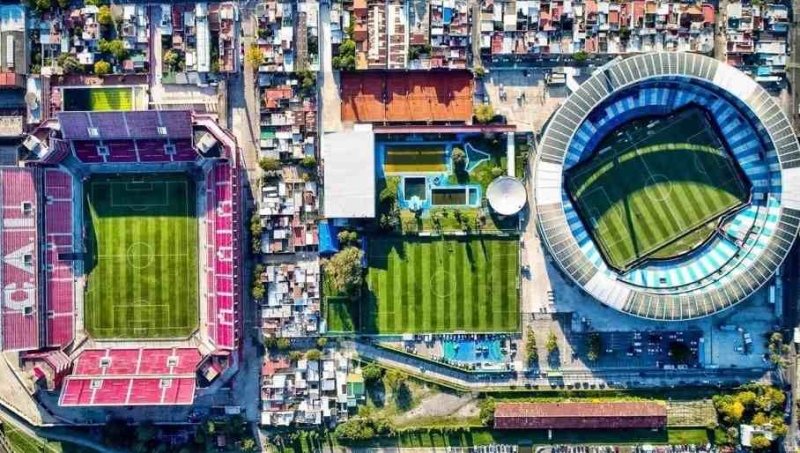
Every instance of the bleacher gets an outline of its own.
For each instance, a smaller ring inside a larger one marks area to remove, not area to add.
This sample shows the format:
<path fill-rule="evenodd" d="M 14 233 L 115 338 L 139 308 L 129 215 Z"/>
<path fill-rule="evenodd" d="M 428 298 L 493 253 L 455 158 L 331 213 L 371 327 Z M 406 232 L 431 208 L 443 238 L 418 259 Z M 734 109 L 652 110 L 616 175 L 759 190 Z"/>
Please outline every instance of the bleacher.
<path fill-rule="evenodd" d="M 36 349 L 40 346 L 37 302 L 38 286 L 37 271 L 38 267 L 37 224 L 38 205 L 36 192 L 37 180 L 40 174 L 38 170 L 13 167 L 2 167 L 0 171 L 0 252 L 2 259 L 0 266 L 0 318 L 2 330 L 0 349 L 7 351 Z"/>
<path fill-rule="evenodd" d="M 768 94 L 747 76 L 710 58 L 689 53 L 658 53 L 638 56 L 617 61 L 597 71 L 570 97 L 553 117 L 540 143 L 535 184 L 538 225 L 543 238 L 560 267 L 588 292 L 607 305 L 638 316 L 656 319 L 689 319 L 719 311 L 744 299 L 769 280 L 788 252 L 800 226 L 800 184 L 782 175 L 800 165 L 800 149 L 786 117 Z M 752 184 L 751 206 L 726 219 L 717 236 L 692 253 L 667 263 L 646 263 L 627 273 L 620 274 L 608 268 L 573 207 L 563 187 L 563 171 L 590 155 L 608 133 L 619 125 L 637 118 L 674 111 L 690 103 L 703 107 L 716 120 L 729 147 Z"/>
<path fill-rule="evenodd" d="M 45 290 L 46 297 L 47 347 L 64 347 L 74 339 L 74 271 L 72 261 L 59 261 L 59 254 L 69 254 L 75 251 L 73 240 L 73 218 L 72 211 L 75 200 L 73 196 L 72 177 L 64 171 L 47 168 L 44 179 L 45 195 L 45 215 L 46 277 Z"/>
<path fill-rule="evenodd" d="M 230 252 L 233 246 L 233 205 L 232 172 L 229 163 L 218 163 L 209 172 L 206 181 L 207 206 L 205 220 L 207 231 L 207 241 L 206 248 L 207 264 L 206 271 L 208 319 L 207 335 L 219 349 L 232 349 L 235 344 L 236 321 L 234 311 L 234 265 Z"/>
<path fill-rule="evenodd" d="M 165 162 L 191 162 L 199 158 L 194 148 L 191 112 L 184 111 L 132 111 L 130 112 L 62 112 L 58 114 L 63 139 L 72 143 L 73 153 L 80 161 L 91 164 L 108 163 Z"/>
<path fill-rule="evenodd" d="M 201 359 L 199 351 L 194 348 L 121 348 L 119 349 L 88 349 L 83 351 L 74 362 L 73 374 L 66 378 L 59 401 L 60 406 L 120 406 L 149 405 L 191 405 L 194 399 L 196 384 L 196 371 Z"/>

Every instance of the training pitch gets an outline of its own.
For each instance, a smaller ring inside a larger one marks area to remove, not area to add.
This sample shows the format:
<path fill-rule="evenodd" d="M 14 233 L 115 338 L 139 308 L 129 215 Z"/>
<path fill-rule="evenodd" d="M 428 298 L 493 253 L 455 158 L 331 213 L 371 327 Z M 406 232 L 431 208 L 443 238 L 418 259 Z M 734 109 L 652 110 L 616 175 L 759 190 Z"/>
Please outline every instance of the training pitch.
<path fill-rule="evenodd" d="M 647 258 L 670 258 L 686 253 L 712 234 L 720 216 L 744 204 L 748 200 L 749 187 L 733 157 L 725 150 L 714 126 L 699 108 L 691 108 L 666 118 L 632 122 L 616 130 L 598 147 L 600 153 L 566 171 L 566 187 L 584 224 L 610 266 L 624 272 Z"/>
<path fill-rule="evenodd" d="M 133 96 L 131 88 L 127 87 L 104 87 L 100 88 L 72 88 L 63 90 L 64 101 L 65 111 L 100 111 L 131 110 L 133 105 Z"/>
<path fill-rule="evenodd" d="M 445 159 L 446 151 L 444 145 L 436 145 L 414 144 L 412 145 L 385 145 L 386 153 L 384 165 L 384 171 L 387 173 L 404 173 L 435 172 L 442 172 L 446 170 L 446 163 Z"/>
<path fill-rule="evenodd" d="M 94 176 L 84 186 L 87 241 L 90 257 L 86 264 L 89 271 L 85 304 L 85 325 L 90 334 L 97 338 L 163 338 L 186 337 L 198 327 L 198 232 L 194 183 L 183 174 L 156 174 L 158 175 Z"/>
<path fill-rule="evenodd" d="M 360 330 L 365 333 L 378 334 L 454 332 L 507 332 L 519 330 L 519 305 L 517 285 L 519 273 L 518 256 L 519 238 L 476 238 L 464 239 L 420 238 L 385 238 L 371 238 L 368 248 L 367 288 L 358 312 Z"/>

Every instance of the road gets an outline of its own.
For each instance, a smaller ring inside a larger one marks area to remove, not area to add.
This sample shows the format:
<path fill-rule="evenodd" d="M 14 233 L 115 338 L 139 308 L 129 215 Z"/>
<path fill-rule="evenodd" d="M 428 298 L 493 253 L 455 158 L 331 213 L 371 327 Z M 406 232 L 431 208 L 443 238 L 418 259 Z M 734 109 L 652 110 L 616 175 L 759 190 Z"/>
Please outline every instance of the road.
<path fill-rule="evenodd" d="M 595 388 L 601 384 L 621 388 L 682 387 L 693 385 L 700 386 L 727 386 L 764 379 L 764 369 L 729 368 L 725 369 L 694 369 L 665 371 L 651 368 L 603 370 L 562 370 L 560 378 L 527 377 L 521 373 L 470 373 L 420 360 L 400 353 L 359 342 L 346 341 L 342 343 L 343 347 L 354 351 L 360 355 L 390 366 L 473 390 L 496 386 L 535 386 L 541 388 L 556 387 Z"/>
<path fill-rule="evenodd" d="M 233 132 L 242 151 L 242 155 L 248 176 L 249 186 L 254 192 L 258 187 L 258 156 L 260 128 L 259 124 L 260 116 L 258 97 L 258 91 L 255 68 L 245 57 L 242 67 L 242 71 L 228 79 L 228 103 L 229 107 L 228 126 Z M 242 43 L 246 50 L 254 41 L 254 4 L 249 2 L 242 4 L 241 11 Z"/>

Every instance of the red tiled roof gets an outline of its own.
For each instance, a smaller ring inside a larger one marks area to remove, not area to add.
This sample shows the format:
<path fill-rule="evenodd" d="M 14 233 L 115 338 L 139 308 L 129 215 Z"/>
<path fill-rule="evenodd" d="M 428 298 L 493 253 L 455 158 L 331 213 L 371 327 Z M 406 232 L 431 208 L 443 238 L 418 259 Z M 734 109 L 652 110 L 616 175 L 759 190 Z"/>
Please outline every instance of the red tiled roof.
<path fill-rule="evenodd" d="M 613 402 L 601 403 L 569 402 L 567 403 L 501 403 L 496 406 L 494 426 L 497 429 L 566 429 L 659 428 L 666 426 L 666 407 L 662 404 L 650 402 Z"/>
<path fill-rule="evenodd" d="M 714 23 L 714 6 L 710 4 L 706 3 L 702 5 L 702 11 L 704 19 L 704 22 L 710 24 Z"/>

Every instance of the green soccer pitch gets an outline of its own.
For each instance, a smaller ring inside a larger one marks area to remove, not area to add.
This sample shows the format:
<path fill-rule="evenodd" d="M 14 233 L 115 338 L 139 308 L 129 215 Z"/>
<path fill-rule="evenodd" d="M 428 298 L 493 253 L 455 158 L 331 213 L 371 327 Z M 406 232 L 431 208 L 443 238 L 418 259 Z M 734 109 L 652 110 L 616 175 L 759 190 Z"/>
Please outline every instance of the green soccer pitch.
<path fill-rule="evenodd" d="M 84 185 L 87 238 L 87 246 L 91 259 L 87 262 L 88 279 L 85 297 L 85 326 L 90 335 L 96 338 L 167 338 L 188 337 L 198 326 L 198 232 L 194 184 L 187 176 L 180 174 L 155 174 L 156 175 L 94 176 Z"/>
<path fill-rule="evenodd" d="M 72 88 L 63 90 L 64 102 L 64 109 L 67 111 L 98 111 L 131 110 L 133 107 L 133 94 L 130 87 L 102 87 L 100 88 Z"/>
<path fill-rule="evenodd" d="M 608 264 L 617 270 L 626 271 L 646 258 L 671 258 L 688 252 L 712 234 L 720 216 L 746 203 L 749 196 L 749 187 L 737 164 L 725 149 L 715 130 L 703 111 L 698 108 L 690 108 L 668 118 L 632 122 L 616 130 L 598 147 L 600 153 L 568 170 L 565 175 L 566 187 L 580 217 Z"/>
<path fill-rule="evenodd" d="M 510 332 L 519 330 L 519 304 L 517 286 L 519 276 L 518 253 L 519 245 L 518 238 L 477 238 L 461 239 L 384 237 L 370 239 L 368 250 L 367 288 L 359 309 L 354 311 L 360 319 L 355 328 L 364 333 L 379 334 L 456 332 Z M 341 313 L 329 311 L 333 316 Z"/>

